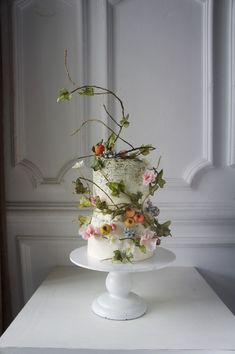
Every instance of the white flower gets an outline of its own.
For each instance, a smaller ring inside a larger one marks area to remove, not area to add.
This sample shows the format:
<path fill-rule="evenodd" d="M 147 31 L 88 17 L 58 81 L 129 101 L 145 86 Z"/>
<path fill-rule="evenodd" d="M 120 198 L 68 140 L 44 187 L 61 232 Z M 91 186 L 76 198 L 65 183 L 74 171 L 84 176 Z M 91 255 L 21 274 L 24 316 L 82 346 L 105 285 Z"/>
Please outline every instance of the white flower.
<path fill-rule="evenodd" d="M 74 169 L 79 169 L 84 166 L 84 161 L 82 160 L 77 162 L 71 167 Z"/>

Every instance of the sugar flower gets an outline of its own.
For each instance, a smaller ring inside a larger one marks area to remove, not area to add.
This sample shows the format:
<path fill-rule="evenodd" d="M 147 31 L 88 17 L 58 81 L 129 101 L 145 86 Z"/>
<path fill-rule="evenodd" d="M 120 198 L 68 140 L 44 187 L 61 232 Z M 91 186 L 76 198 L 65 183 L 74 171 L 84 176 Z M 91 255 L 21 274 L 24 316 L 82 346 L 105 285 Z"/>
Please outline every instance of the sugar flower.
<path fill-rule="evenodd" d="M 160 213 L 160 209 L 156 206 L 154 206 L 150 200 L 147 200 L 147 204 L 146 211 L 150 213 L 152 216 L 157 217 L 159 214 Z"/>
<path fill-rule="evenodd" d="M 129 227 L 133 227 L 135 224 L 135 222 L 133 218 L 128 217 L 128 219 L 127 217 L 124 221 L 125 226 L 129 228 Z"/>
<path fill-rule="evenodd" d="M 84 162 L 82 159 L 81 161 L 77 161 L 72 167 L 74 169 L 79 169 L 84 166 Z"/>
<path fill-rule="evenodd" d="M 153 182 L 154 182 L 154 181 L 156 177 L 156 173 L 155 175 L 154 171 L 150 170 L 148 170 L 144 173 L 143 178 L 143 183 L 144 185 L 148 185 Z"/>
<path fill-rule="evenodd" d="M 79 235 L 85 240 L 89 239 L 92 236 L 99 236 L 100 234 L 99 230 L 98 228 L 93 226 L 94 225 L 89 224 L 88 226 L 82 226 L 79 230 Z"/>
<path fill-rule="evenodd" d="M 133 229 L 128 228 L 124 228 L 123 233 L 126 237 L 133 237 L 135 234 L 136 230 L 132 228 Z"/>
<path fill-rule="evenodd" d="M 103 224 L 100 228 L 100 231 L 102 235 L 109 235 L 112 230 L 112 229 L 111 225 L 107 224 Z"/>
<path fill-rule="evenodd" d="M 113 223 L 110 225 L 113 232 L 114 231 L 117 229 L 117 225 L 114 223 Z"/>
<path fill-rule="evenodd" d="M 91 198 L 90 196 L 90 201 L 93 206 L 96 206 L 97 200 L 97 198 L 92 196 Z"/>
<path fill-rule="evenodd" d="M 140 245 L 144 245 L 148 251 L 154 251 L 156 247 L 156 238 L 155 240 L 156 235 L 153 231 L 146 229 L 142 235 L 140 241 Z"/>

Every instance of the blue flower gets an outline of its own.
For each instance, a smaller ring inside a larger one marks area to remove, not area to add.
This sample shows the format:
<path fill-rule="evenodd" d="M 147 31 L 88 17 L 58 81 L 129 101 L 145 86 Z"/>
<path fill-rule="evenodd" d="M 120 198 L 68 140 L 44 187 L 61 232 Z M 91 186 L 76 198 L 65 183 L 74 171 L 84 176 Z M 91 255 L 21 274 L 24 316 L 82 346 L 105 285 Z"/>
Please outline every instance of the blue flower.
<path fill-rule="evenodd" d="M 152 216 L 157 217 L 159 215 L 160 211 L 158 207 L 154 206 L 150 200 L 147 201 L 147 206 L 146 211 L 150 213 Z"/>
<path fill-rule="evenodd" d="M 126 237 L 133 237 L 135 234 L 135 229 L 131 228 L 132 229 L 128 228 L 124 228 L 123 233 Z"/>

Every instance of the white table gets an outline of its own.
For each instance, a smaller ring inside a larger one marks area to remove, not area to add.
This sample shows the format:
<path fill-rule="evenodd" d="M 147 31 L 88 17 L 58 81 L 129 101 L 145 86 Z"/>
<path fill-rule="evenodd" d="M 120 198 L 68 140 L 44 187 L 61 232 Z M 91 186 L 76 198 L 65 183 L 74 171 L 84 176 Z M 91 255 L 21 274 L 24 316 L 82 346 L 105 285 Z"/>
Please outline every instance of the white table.
<path fill-rule="evenodd" d="M 148 310 L 144 316 L 138 319 L 129 321 L 112 321 L 104 319 L 92 313 L 90 306 L 93 300 L 104 288 L 105 273 L 79 269 L 78 267 L 59 267 L 54 270 L 42 284 L 7 330 L 0 339 L 0 354 L 92 354 L 118 354 L 122 353 L 149 354 L 177 354 L 181 353 L 188 354 L 208 353 L 212 354 L 227 354 L 235 351 L 235 318 L 194 268 L 186 267 L 171 267 L 146 273 L 139 273 L 134 275 L 134 290 L 147 300 Z"/>

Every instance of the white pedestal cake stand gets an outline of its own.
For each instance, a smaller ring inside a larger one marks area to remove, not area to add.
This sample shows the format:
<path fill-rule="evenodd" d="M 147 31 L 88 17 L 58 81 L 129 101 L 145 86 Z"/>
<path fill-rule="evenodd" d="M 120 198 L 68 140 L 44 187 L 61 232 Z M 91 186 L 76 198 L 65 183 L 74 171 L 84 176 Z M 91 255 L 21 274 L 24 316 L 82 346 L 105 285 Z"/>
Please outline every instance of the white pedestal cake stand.
<path fill-rule="evenodd" d="M 96 298 L 92 304 L 92 309 L 95 314 L 108 319 L 117 320 L 128 320 L 140 317 L 146 312 L 147 307 L 145 301 L 135 293 L 131 292 L 132 284 L 132 273 L 150 271 L 162 268 L 175 260 L 175 256 L 173 252 L 158 246 L 152 258 L 136 263 L 113 263 L 109 260 L 102 261 L 91 259 L 87 254 L 87 246 L 72 250 L 70 256 L 70 260 L 76 265 L 85 268 L 98 271 L 107 272 L 106 285 L 107 291 Z"/>

